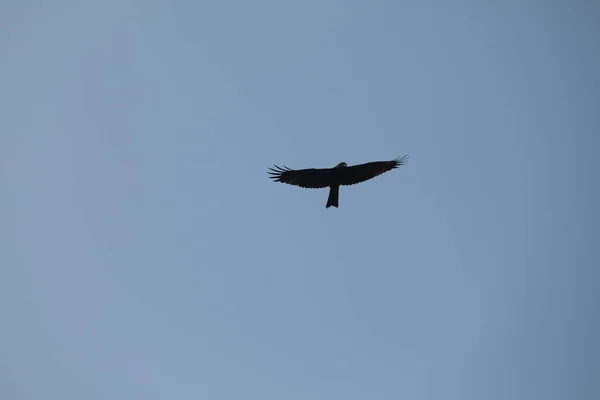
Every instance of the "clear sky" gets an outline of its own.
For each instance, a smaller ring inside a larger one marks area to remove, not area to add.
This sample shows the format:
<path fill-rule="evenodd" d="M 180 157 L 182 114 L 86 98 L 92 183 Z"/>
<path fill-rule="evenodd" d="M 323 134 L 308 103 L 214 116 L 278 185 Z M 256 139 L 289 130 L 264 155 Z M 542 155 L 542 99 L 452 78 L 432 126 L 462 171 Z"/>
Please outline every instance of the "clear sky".
<path fill-rule="evenodd" d="M 600 399 L 599 193 L 597 157 L 600 140 L 600 6 L 592 1 L 321 1 L 8 1 L 0 2 L 0 398 L 4 400 L 303 399 L 584 400 Z M 269 181 L 266 171 L 273 163 L 301 169 L 391 159 L 408 153 L 408 164 L 360 185 L 341 188 L 339 208 L 326 209 L 327 191 L 302 189 Z"/>

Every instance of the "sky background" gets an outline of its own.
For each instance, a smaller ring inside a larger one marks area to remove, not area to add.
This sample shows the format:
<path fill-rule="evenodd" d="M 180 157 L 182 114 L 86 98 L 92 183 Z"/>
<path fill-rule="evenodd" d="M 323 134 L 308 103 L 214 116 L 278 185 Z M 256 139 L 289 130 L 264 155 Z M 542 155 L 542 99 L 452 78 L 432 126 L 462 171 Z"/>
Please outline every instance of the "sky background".
<path fill-rule="evenodd" d="M 289 1 L 7 1 L 0 2 L 0 398 L 4 400 L 301 399 L 585 400 L 600 399 L 599 191 L 597 157 L 600 141 L 600 6 L 592 1 Z M 326 209 L 327 190 L 309 190 L 271 182 L 265 171 L 273 164 L 302 168 L 393 159 L 408 153 L 408 164 L 363 184 L 341 189 L 339 209 Z"/>

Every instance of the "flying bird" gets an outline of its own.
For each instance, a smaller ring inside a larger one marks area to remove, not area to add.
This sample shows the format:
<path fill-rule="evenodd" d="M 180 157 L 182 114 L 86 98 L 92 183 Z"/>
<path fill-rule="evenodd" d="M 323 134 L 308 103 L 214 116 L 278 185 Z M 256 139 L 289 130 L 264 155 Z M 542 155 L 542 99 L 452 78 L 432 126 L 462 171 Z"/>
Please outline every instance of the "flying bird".
<path fill-rule="evenodd" d="M 287 167 L 282 168 L 275 165 L 274 168 L 270 168 L 269 177 L 275 181 L 305 188 L 330 188 L 326 208 L 333 207 L 338 207 L 339 191 L 340 186 L 345 186 L 352 185 L 366 181 L 393 169 L 397 168 L 405 163 L 407 157 L 406 155 L 390 161 L 376 161 L 352 166 L 348 166 L 344 161 L 331 168 L 323 168 L 319 169 L 315 168 L 295 170 Z"/>

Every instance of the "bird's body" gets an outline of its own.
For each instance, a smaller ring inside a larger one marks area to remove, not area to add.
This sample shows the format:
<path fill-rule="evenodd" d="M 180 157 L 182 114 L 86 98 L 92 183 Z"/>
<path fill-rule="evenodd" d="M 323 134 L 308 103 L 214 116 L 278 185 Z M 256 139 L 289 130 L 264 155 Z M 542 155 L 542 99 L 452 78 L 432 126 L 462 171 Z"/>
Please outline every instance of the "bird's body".
<path fill-rule="evenodd" d="M 325 208 L 334 207 L 338 208 L 339 192 L 339 186 L 353 185 L 373 178 L 399 166 L 404 164 L 407 156 L 389 161 L 381 161 L 371 162 L 359 165 L 349 166 L 344 162 L 340 163 L 333 168 L 309 169 L 294 170 L 286 167 L 282 168 L 275 166 L 275 168 L 270 168 L 270 177 L 276 181 L 305 188 L 330 188 L 329 197 Z"/>

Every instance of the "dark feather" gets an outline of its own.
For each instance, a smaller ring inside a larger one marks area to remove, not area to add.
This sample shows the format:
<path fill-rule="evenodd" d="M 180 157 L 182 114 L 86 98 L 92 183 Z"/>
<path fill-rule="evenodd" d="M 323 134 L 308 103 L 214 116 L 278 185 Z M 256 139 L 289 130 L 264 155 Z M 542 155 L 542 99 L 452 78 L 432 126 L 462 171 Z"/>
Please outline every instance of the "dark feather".
<path fill-rule="evenodd" d="M 295 170 L 285 166 L 281 167 L 275 165 L 274 168 L 269 168 L 269 177 L 275 181 L 305 188 L 322 188 L 331 187 L 330 196 L 327 207 L 331 206 L 338 207 L 338 200 L 339 186 L 344 184 L 344 186 L 357 184 L 371 179 L 384 173 L 403 165 L 408 157 L 406 155 L 390 161 L 378 161 L 352 166 L 342 166 L 343 163 L 333 168 L 317 169 L 316 168 Z"/>
<path fill-rule="evenodd" d="M 398 167 L 399 166 L 404 164 L 407 158 L 406 154 L 404 157 L 399 158 L 389 161 L 379 161 L 356 165 L 347 167 L 341 170 L 339 181 L 339 184 L 345 186 L 352 185 L 366 181 Z"/>
<path fill-rule="evenodd" d="M 287 168 L 281 168 L 275 165 L 276 169 L 268 168 L 273 172 L 269 172 L 271 178 L 276 182 L 280 182 L 305 188 L 324 188 L 329 186 L 330 182 L 330 176 L 331 174 L 330 169 L 308 169 L 294 170 Z"/>

